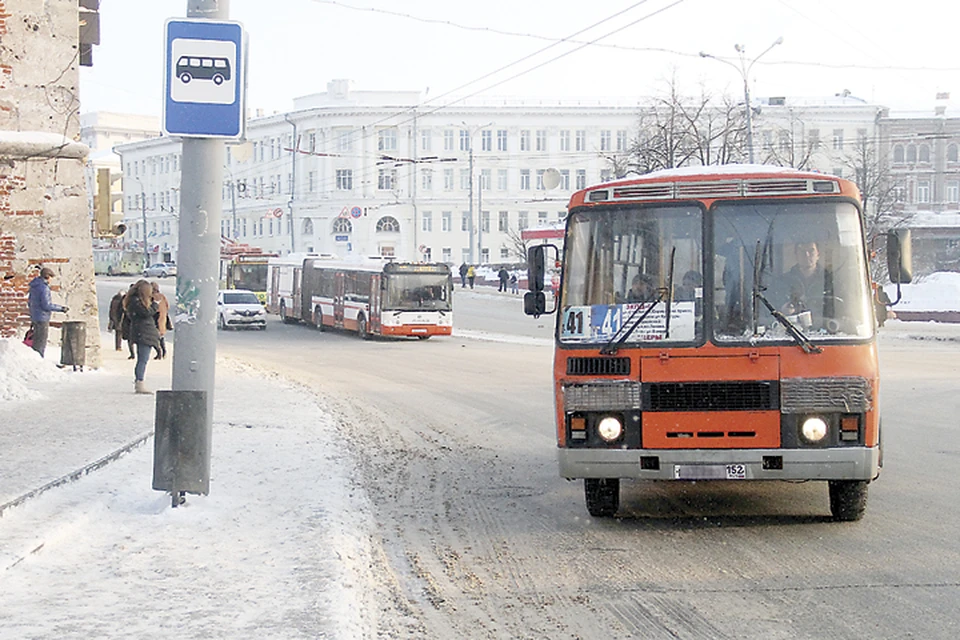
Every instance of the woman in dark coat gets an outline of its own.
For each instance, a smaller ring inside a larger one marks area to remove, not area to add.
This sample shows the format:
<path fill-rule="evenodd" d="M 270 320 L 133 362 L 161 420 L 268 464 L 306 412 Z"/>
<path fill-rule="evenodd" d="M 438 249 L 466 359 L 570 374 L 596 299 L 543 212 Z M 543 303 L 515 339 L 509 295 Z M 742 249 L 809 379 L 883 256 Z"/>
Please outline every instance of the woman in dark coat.
<path fill-rule="evenodd" d="M 155 315 L 158 311 L 158 305 L 153 299 L 153 290 L 151 284 L 145 280 L 140 280 L 126 296 L 124 304 L 125 315 L 130 317 L 130 342 L 137 345 L 137 359 L 135 367 L 135 393 L 143 394 L 151 393 L 145 386 L 144 382 L 145 370 L 154 349 L 159 347 L 160 338 L 155 319 Z"/>
<path fill-rule="evenodd" d="M 127 297 L 130 296 L 137 284 L 131 284 L 121 303 L 121 310 L 120 333 L 122 339 L 127 341 L 129 353 L 128 359 L 135 360 L 134 344 L 131 339 L 130 332 L 131 319 L 125 310 Z"/>

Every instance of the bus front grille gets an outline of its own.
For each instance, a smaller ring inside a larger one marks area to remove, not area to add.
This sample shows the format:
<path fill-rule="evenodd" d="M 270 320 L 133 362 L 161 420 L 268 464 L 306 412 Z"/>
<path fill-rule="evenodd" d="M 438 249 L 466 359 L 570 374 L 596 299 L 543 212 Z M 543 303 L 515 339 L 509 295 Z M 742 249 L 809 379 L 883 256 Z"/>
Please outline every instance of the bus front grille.
<path fill-rule="evenodd" d="M 776 382 L 768 381 L 739 381 L 737 382 L 674 382 L 652 383 L 644 385 L 644 409 L 650 411 L 756 411 L 778 409 L 778 386 Z"/>
<path fill-rule="evenodd" d="M 625 376 L 630 374 L 630 359 L 625 357 L 617 357 L 613 358 L 607 357 L 572 357 L 567 359 L 567 375 L 614 375 Z"/>

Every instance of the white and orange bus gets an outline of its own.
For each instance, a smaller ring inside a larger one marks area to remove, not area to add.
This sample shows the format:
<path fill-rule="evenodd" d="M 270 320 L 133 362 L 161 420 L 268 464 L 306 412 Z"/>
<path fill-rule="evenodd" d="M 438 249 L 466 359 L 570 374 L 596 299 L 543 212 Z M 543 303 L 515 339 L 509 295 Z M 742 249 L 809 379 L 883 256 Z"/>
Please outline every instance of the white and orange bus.
<path fill-rule="evenodd" d="M 565 479 L 583 479 L 587 510 L 596 517 L 613 516 L 619 509 L 620 478 L 681 481 L 826 480 L 831 513 L 836 520 L 856 520 L 864 513 L 868 484 L 878 476 L 882 460 L 878 401 L 879 377 L 874 314 L 859 193 L 854 183 L 826 175 L 775 167 L 731 166 L 669 170 L 580 190 L 571 197 L 562 254 L 561 293 L 551 309 L 543 292 L 549 245 L 528 250 L 530 292 L 525 295 L 525 311 L 533 316 L 557 311 L 554 375 L 559 469 Z M 888 238 L 888 261 L 893 282 L 909 282 L 909 246 L 893 234 Z"/>
<path fill-rule="evenodd" d="M 358 261 L 339 261 L 328 256 L 292 255 L 271 259 L 269 266 L 267 303 L 269 311 L 279 314 L 285 322 L 304 322 L 320 329 L 333 328 L 355 331 L 364 339 L 374 336 L 408 336 L 426 339 L 436 335 L 451 335 L 453 325 L 451 269 L 446 264 L 426 263 L 403 263 L 374 259 Z"/>

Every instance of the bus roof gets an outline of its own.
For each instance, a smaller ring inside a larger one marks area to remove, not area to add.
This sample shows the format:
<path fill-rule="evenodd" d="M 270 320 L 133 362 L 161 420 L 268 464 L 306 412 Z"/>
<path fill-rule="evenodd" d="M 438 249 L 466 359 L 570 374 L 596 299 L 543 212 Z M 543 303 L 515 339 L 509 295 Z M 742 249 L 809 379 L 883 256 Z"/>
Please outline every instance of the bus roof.
<path fill-rule="evenodd" d="M 788 167 L 750 164 L 687 167 L 661 170 L 640 176 L 608 182 L 578 191 L 571 196 L 569 207 L 599 205 L 634 200 L 677 200 L 755 197 L 843 195 L 859 200 L 859 191 L 855 184 L 835 176 L 811 171 L 803 171 Z"/>

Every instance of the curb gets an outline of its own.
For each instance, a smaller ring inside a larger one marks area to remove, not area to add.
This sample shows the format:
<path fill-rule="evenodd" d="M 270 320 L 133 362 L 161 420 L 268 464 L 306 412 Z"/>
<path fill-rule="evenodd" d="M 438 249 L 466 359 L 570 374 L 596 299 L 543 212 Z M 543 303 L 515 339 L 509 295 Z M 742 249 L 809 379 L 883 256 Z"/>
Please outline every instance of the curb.
<path fill-rule="evenodd" d="M 97 460 L 75 471 L 63 476 L 6 503 L 0 505 L 0 519 L 4 516 L 7 510 L 17 507 L 29 500 L 37 497 L 49 490 L 72 482 L 117 460 L 136 448 L 142 445 L 153 436 L 155 432 L 151 431 L 140 436 L 136 440 Z"/>

